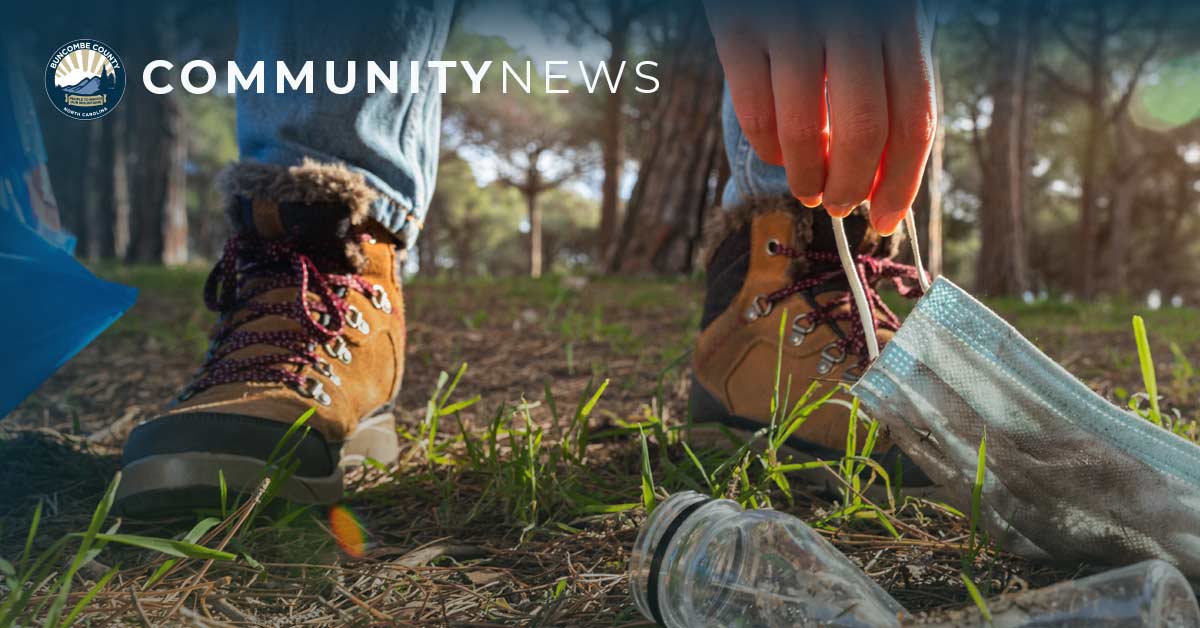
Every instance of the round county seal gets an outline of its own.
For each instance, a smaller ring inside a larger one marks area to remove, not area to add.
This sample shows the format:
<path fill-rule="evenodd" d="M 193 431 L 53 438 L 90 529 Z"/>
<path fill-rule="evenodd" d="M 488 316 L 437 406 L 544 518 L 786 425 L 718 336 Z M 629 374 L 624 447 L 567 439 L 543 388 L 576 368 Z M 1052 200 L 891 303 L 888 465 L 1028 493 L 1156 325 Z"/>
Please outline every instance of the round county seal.
<path fill-rule="evenodd" d="M 69 117 L 81 120 L 97 119 L 110 113 L 120 101 L 126 87 L 126 72 L 120 59 L 114 50 L 102 42 L 91 39 L 76 39 L 61 46 L 54 51 L 47 65 L 45 79 L 47 95 L 58 110 Z"/>

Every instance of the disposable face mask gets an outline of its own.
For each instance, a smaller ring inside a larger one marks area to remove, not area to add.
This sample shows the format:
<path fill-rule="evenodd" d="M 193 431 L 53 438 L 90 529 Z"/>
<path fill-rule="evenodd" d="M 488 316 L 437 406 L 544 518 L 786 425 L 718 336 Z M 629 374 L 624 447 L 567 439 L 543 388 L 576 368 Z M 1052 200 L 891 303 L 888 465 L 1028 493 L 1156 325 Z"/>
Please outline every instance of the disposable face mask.
<path fill-rule="evenodd" d="M 888 428 L 894 441 L 941 487 L 949 503 L 969 513 L 980 444 L 986 432 L 986 471 L 982 494 L 982 523 L 1003 549 L 1032 558 L 1124 564 L 1150 558 L 1166 559 L 1191 578 L 1200 580 L 1200 447 L 1164 429 L 1115 407 L 1060 367 L 988 308 L 944 277 L 927 286 L 911 220 L 906 220 L 925 294 L 880 355 L 856 272 L 847 272 L 876 360 L 851 389 L 869 415 Z M 844 267 L 853 268 L 843 234 L 838 239 Z M 835 235 L 843 228 L 835 220 Z"/>

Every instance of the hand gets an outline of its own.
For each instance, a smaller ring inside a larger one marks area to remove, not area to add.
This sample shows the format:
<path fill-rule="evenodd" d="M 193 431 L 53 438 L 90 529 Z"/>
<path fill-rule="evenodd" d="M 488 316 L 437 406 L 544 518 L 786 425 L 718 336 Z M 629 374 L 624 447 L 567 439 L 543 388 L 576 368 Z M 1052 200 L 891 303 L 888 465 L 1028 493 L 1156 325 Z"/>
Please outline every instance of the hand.
<path fill-rule="evenodd" d="M 920 8 L 918 0 L 704 0 L 739 123 L 758 156 L 765 162 L 785 167 L 791 193 L 809 208 L 823 204 L 831 216 L 844 216 L 869 199 L 871 224 L 879 231 L 890 235 L 906 216 L 916 196 L 936 126 L 930 42 L 932 19 Z"/>

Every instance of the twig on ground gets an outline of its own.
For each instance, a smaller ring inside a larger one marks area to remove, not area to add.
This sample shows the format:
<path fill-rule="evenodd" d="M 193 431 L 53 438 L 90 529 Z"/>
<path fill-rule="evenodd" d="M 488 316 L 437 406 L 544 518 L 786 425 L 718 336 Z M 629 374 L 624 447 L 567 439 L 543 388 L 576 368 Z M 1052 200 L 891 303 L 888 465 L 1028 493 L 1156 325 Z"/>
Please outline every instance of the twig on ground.
<path fill-rule="evenodd" d="M 221 542 L 215 549 L 222 552 L 244 524 L 261 500 L 270 483 L 270 478 L 264 478 L 260 483 L 250 498 L 239 510 L 235 524 L 230 528 Z M 215 561 L 209 558 L 203 565 L 199 572 L 185 582 L 185 587 L 201 580 Z M 163 617 L 164 621 L 171 618 L 182 606 L 188 596 L 186 592 Z"/>

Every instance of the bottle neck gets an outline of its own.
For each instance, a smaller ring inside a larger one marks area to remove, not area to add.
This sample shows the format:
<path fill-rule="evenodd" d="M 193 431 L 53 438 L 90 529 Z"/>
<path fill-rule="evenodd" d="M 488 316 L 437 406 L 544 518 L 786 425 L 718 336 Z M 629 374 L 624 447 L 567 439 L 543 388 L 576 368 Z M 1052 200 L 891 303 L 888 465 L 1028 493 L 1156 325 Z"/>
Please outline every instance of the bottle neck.
<path fill-rule="evenodd" d="M 681 540 L 691 536 L 697 526 L 709 527 L 717 522 L 739 514 L 744 510 L 736 503 L 730 500 L 717 500 L 693 491 L 685 491 L 671 496 L 654 510 L 643 525 L 636 542 L 630 564 L 630 586 L 636 604 L 643 615 L 662 624 L 662 610 L 660 606 L 660 583 L 663 572 L 668 569 L 676 552 L 671 549 Z"/>

